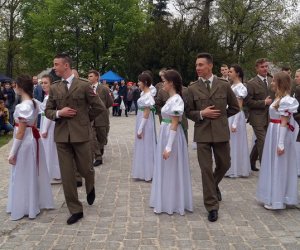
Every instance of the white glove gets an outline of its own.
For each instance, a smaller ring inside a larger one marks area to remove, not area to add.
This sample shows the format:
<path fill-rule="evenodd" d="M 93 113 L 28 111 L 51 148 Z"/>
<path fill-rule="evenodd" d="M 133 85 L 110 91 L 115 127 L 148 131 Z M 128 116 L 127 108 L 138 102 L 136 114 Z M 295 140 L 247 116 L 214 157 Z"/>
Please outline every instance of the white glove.
<path fill-rule="evenodd" d="M 165 149 L 167 152 L 171 152 L 172 146 L 176 136 L 176 131 L 172 130 L 170 130 L 169 139 L 168 137 L 168 142 Z"/>
<path fill-rule="evenodd" d="M 142 118 L 142 120 L 138 129 L 138 133 L 139 135 L 142 134 L 143 130 L 144 127 L 148 119 L 144 118 Z"/>
<path fill-rule="evenodd" d="M 233 118 L 232 128 L 236 129 L 238 125 L 239 118 L 241 111 L 240 112 L 236 114 Z"/>
<path fill-rule="evenodd" d="M 22 142 L 23 141 L 15 138 L 13 141 L 13 144 L 11 150 L 9 154 L 9 158 L 16 156 L 17 153 L 20 146 Z"/>
<path fill-rule="evenodd" d="M 284 150 L 284 143 L 286 135 L 288 129 L 289 128 L 280 126 L 279 133 L 278 147 L 280 150 Z"/>
<path fill-rule="evenodd" d="M 41 130 L 41 134 L 48 132 L 48 130 L 51 124 L 51 120 L 50 120 L 46 118 L 45 119 L 44 117 L 42 126 L 40 130 Z"/>

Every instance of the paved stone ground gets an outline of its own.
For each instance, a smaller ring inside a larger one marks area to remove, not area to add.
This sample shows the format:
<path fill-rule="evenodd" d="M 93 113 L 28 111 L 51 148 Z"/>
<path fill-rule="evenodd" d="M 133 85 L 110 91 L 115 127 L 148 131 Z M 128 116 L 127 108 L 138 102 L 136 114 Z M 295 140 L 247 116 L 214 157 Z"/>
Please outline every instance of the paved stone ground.
<path fill-rule="evenodd" d="M 267 211 L 255 201 L 255 191 L 257 179 L 257 173 L 252 174 L 249 178 L 229 179 L 224 179 L 220 185 L 223 196 L 223 200 L 220 207 L 219 220 L 214 223 L 207 222 L 207 213 L 203 207 L 201 176 L 196 156 L 196 151 L 189 146 L 194 202 L 194 213 L 188 213 L 184 216 L 176 215 L 170 216 L 166 214 L 155 215 L 148 205 L 151 184 L 131 179 L 130 175 L 132 154 L 134 138 L 135 116 L 131 115 L 127 117 L 112 117 L 109 144 L 106 149 L 104 161 L 104 165 L 96 169 L 96 200 L 94 206 L 87 206 L 86 195 L 83 188 L 79 188 L 80 197 L 84 205 L 84 218 L 77 224 L 69 226 L 65 222 L 69 215 L 65 202 L 61 185 L 53 185 L 53 194 L 55 198 L 56 210 L 44 211 L 33 221 L 26 218 L 15 222 L 10 220 L 5 211 L 6 205 L 9 174 L 9 166 L 6 160 L 11 143 L 0 149 L 1 180 L 0 185 L 0 249 L 110 249 L 141 249 L 145 250 L 160 249 L 282 249 L 300 249 L 300 214 L 298 208 L 292 208 L 282 211 Z M 192 137 L 192 129 L 190 129 L 190 142 Z"/>

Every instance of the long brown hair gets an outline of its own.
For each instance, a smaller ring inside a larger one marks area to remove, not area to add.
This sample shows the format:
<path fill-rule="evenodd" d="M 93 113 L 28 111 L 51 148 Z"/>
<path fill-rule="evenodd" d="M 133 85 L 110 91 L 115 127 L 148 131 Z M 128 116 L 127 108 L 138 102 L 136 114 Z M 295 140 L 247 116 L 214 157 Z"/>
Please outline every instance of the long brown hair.
<path fill-rule="evenodd" d="M 36 108 L 36 104 L 34 100 L 33 99 L 33 86 L 32 77 L 31 77 L 28 75 L 20 75 L 16 80 L 16 82 L 19 88 L 21 88 L 32 100 L 34 107 L 35 108 Z"/>
<path fill-rule="evenodd" d="M 165 80 L 169 81 L 167 82 L 172 82 L 177 94 L 180 94 L 178 95 L 182 96 L 182 78 L 180 74 L 180 73 L 175 70 L 167 70 L 166 72 L 165 70 L 164 76 Z"/>
<path fill-rule="evenodd" d="M 291 90 L 291 79 L 289 75 L 287 73 L 283 72 L 279 72 L 274 75 L 273 82 L 275 82 L 276 91 L 275 95 L 278 100 L 277 101 L 274 106 L 277 110 L 278 109 L 280 101 L 283 97 L 290 94 Z"/>

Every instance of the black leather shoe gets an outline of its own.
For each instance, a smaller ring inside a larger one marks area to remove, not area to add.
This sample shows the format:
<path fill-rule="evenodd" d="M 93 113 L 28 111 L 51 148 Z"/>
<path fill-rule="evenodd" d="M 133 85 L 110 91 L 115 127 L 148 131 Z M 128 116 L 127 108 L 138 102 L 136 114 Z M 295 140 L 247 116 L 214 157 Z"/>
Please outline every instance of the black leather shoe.
<path fill-rule="evenodd" d="M 76 183 L 77 187 L 81 187 L 82 186 L 82 182 L 81 181 L 77 181 Z"/>
<path fill-rule="evenodd" d="M 92 205 L 94 203 L 95 197 L 95 189 L 93 186 L 93 188 L 87 196 L 87 201 L 89 205 Z"/>
<path fill-rule="evenodd" d="M 217 210 L 213 210 L 211 211 L 210 211 L 208 215 L 208 219 L 210 222 L 214 222 L 218 220 L 218 211 Z"/>
<path fill-rule="evenodd" d="M 251 170 L 254 171 L 259 171 L 259 170 L 258 167 L 257 169 L 255 165 L 251 165 Z"/>
<path fill-rule="evenodd" d="M 94 168 L 95 167 L 103 164 L 103 161 L 101 160 L 96 160 L 93 164 Z"/>
<path fill-rule="evenodd" d="M 67 224 L 70 225 L 75 223 L 82 218 L 83 218 L 83 212 L 79 212 L 81 213 L 76 213 L 71 215 L 67 221 Z"/>
<path fill-rule="evenodd" d="M 222 201 L 222 196 L 219 188 L 217 185 L 217 189 L 216 187 L 218 201 Z"/>

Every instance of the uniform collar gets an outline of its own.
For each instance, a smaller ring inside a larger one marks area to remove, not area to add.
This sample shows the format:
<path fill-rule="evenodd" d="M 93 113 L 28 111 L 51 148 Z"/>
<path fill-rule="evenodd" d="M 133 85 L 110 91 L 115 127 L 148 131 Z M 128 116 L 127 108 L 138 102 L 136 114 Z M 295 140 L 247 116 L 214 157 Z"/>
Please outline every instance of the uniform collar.
<path fill-rule="evenodd" d="M 72 83 L 72 82 L 75 77 L 73 73 L 71 76 L 66 79 L 62 78 L 62 81 L 64 81 L 64 80 L 68 82 L 69 84 Z"/>
<path fill-rule="evenodd" d="M 92 84 L 93 89 L 95 85 L 95 88 L 97 88 L 99 84 L 97 83 L 92 83 Z"/>
<path fill-rule="evenodd" d="M 208 79 L 204 79 L 203 77 L 199 77 L 203 82 L 207 81 L 207 80 L 211 82 L 209 83 L 212 83 L 214 79 L 214 75 L 213 75 Z"/>
<path fill-rule="evenodd" d="M 268 76 L 264 77 L 258 74 L 257 76 L 258 76 L 263 82 L 265 78 L 267 81 L 267 77 Z"/>

